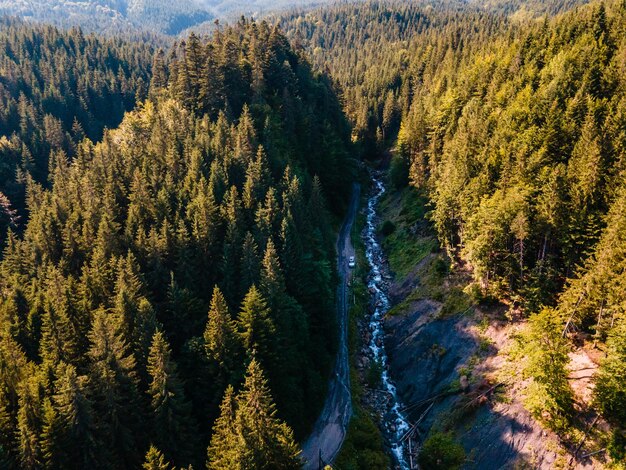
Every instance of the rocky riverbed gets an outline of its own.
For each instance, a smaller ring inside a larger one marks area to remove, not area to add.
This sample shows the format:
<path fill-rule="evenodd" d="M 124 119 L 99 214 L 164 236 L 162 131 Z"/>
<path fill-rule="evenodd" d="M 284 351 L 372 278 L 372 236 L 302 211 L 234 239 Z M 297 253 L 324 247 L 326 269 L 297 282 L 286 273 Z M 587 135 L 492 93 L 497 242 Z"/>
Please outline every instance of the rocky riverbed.
<path fill-rule="evenodd" d="M 401 470 L 409 469 L 404 441 L 404 437 L 409 429 L 409 424 L 401 411 L 403 407 L 398 398 L 395 385 L 389 373 L 388 358 L 385 350 L 383 321 L 390 305 L 387 293 L 390 279 L 377 233 L 378 220 L 377 209 L 378 201 L 385 191 L 382 174 L 372 172 L 372 191 L 367 202 L 366 225 L 362 234 L 365 242 L 366 254 L 370 269 L 367 279 L 370 300 L 368 316 L 359 326 L 361 331 L 363 347 L 360 352 L 357 365 L 362 377 L 368 376 L 366 380 L 370 382 L 364 400 L 367 407 L 377 413 L 382 430 L 394 459 L 394 467 Z M 374 374 L 375 380 L 370 376 Z"/>

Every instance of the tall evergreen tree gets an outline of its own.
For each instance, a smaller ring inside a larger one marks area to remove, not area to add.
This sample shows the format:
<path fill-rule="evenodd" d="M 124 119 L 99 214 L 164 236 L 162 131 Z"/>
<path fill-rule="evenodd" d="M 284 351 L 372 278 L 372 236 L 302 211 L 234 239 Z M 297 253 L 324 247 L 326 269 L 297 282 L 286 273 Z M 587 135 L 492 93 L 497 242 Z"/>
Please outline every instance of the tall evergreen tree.
<path fill-rule="evenodd" d="M 272 321 L 270 311 L 265 300 L 257 288 L 253 285 L 246 295 L 242 303 L 240 312 L 237 319 L 237 327 L 240 339 L 244 349 L 250 358 L 254 356 L 264 363 L 270 363 L 274 352 L 273 335 L 275 331 L 275 326 Z"/>
<path fill-rule="evenodd" d="M 143 470 L 169 470 L 173 467 L 166 461 L 162 453 L 154 446 L 150 446 L 150 448 L 145 456 L 145 460 L 142 466 Z"/>
<path fill-rule="evenodd" d="M 207 357 L 212 365 L 216 373 L 222 381 L 226 382 L 230 380 L 236 371 L 236 366 L 238 358 L 238 339 L 236 336 L 235 325 L 232 319 L 225 298 L 217 285 L 214 289 L 208 316 L 208 320 L 204 334 L 204 338 Z"/>
<path fill-rule="evenodd" d="M 140 463 L 141 455 L 138 450 L 143 443 L 141 426 L 142 404 L 139 394 L 135 359 L 128 344 L 124 338 L 125 325 L 123 317 L 102 310 L 94 312 L 93 324 L 89 337 L 91 345 L 88 353 L 90 360 L 90 371 L 89 376 L 93 399 L 93 406 L 102 442 L 110 449 L 115 467 L 122 468 L 130 468 Z"/>
<path fill-rule="evenodd" d="M 88 396 L 87 383 L 87 377 L 77 375 L 76 370 L 72 365 L 62 363 L 58 366 L 56 374 L 58 378 L 55 384 L 56 393 L 53 398 L 54 411 L 48 410 L 46 414 L 44 449 L 47 450 L 47 465 L 53 468 L 88 468 L 101 469 L 110 468 L 111 463 L 107 460 L 107 453 L 98 440 L 94 414 L 93 405 Z"/>
<path fill-rule="evenodd" d="M 148 391 L 151 399 L 151 405 L 153 420 L 151 439 L 158 448 L 163 450 L 165 456 L 177 465 L 186 465 L 194 461 L 195 440 L 196 436 L 195 425 L 190 406 L 186 400 L 182 384 L 178 376 L 176 365 L 171 358 L 171 351 L 162 333 L 157 331 L 153 338 L 148 361 L 148 369 L 151 379 Z"/>
<path fill-rule="evenodd" d="M 265 378 L 258 362 L 253 358 L 248 368 L 243 389 L 234 400 L 232 388 L 227 389 L 221 409 L 222 413 L 216 424 L 214 434 L 208 451 L 209 459 L 206 467 L 213 470 L 230 468 L 237 469 L 255 468 L 260 469 L 298 469 L 302 464 L 298 456 L 300 452 L 293 438 L 293 434 L 287 425 L 276 418 L 276 410 Z"/>

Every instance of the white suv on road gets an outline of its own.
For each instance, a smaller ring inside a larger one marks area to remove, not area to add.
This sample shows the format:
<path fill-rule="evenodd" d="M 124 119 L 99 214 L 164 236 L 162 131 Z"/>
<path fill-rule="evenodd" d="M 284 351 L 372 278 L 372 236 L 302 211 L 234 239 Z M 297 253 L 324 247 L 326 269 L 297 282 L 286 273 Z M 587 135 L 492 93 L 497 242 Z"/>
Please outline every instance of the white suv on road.
<path fill-rule="evenodd" d="M 355 266 L 355 260 L 354 256 L 350 256 L 348 264 L 349 268 L 354 268 Z"/>

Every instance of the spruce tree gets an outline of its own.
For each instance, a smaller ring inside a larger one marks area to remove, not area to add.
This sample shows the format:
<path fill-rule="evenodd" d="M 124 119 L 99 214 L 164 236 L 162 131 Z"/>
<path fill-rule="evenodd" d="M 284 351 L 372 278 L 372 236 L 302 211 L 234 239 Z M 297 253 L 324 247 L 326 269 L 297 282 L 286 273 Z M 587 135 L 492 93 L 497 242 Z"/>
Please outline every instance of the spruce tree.
<path fill-rule="evenodd" d="M 152 76 L 150 84 L 149 94 L 151 98 L 155 98 L 167 85 L 167 73 L 165 65 L 165 55 L 163 50 L 159 49 L 154 55 L 152 66 Z"/>
<path fill-rule="evenodd" d="M 129 468 L 138 464 L 141 458 L 138 449 L 143 440 L 141 427 L 142 405 L 139 394 L 135 359 L 124 335 L 125 326 L 123 317 L 100 309 L 94 313 L 93 325 L 89 337 L 91 345 L 88 354 L 90 361 L 89 368 L 90 388 L 92 392 L 93 407 L 102 441 L 110 448 L 115 467 Z"/>
<path fill-rule="evenodd" d="M 626 376 L 624 373 L 624 366 L 626 362 L 626 319 L 621 318 L 617 322 L 611 332 L 607 341 L 607 345 L 606 356 L 599 369 L 598 374 L 595 379 L 595 401 L 604 416 L 611 421 L 618 425 L 623 426 L 626 421 Z"/>
<path fill-rule="evenodd" d="M 243 242 L 242 249 L 241 269 L 240 278 L 240 292 L 242 297 L 246 294 L 252 285 L 258 284 L 259 279 L 260 265 L 258 250 L 258 246 L 253 236 L 250 232 L 246 232 Z"/>
<path fill-rule="evenodd" d="M 254 355 L 265 364 L 272 361 L 273 351 L 273 336 L 275 332 L 275 326 L 271 319 L 270 311 L 265 300 L 257 288 L 253 285 L 246 295 L 242 303 L 240 312 L 237 321 L 237 326 L 239 337 L 245 351 L 250 357 Z"/>
<path fill-rule="evenodd" d="M 243 389 L 235 399 L 233 389 L 229 387 L 226 392 L 221 407 L 221 414 L 216 422 L 212 439 L 208 451 L 207 468 L 211 470 L 240 469 L 293 469 L 300 468 L 302 464 L 299 458 L 299 450 L 290 428 L 276 417 L 276 409 L 271 397 L 269 388 L 258 361 L 252 359 L 248 368 Z"/>
<path fill-rule="evenodd" d="M 44 391 L 42 386 L 40 377 L 37 375 L 32 375 L 22 386 L 19 401 L 19 407 L 17 424 L 18 426 L 17 430 L 19 438 L 20 463 L 22 468 L 27 469 L 34 469 L 39 468 L 44 462 L 40 442 L 40 435 L 42 431 L 43 421 L 43 395 Z"/>
<path fill-rule="evenodd" d="M 148 361 L 148 369 L 151 379 L 148 391 L 151 400 L 152 420 L 151 438 L 155 445 L 170 459 L 177 465 L 187 465 L 194 460 L 196 429 L 195 422 L 191 414 L 191 408 L 185 397 L 183 386 L 178 376 L 176 364 L 172 361 L 170 348 L 161 332 L 157 331 L 153 338 Z"/>
<path fill-rule="evenodd" d="M 230 384 L 225 391 L 222 402 L 220 406 L 220 415 L 214 424 L 211 440 L 208 450 L 207 468 L 210 470 L 221 470 L 242 468 L 240 459 L 247 451 L 236 428 L 236 399 L 233 387 Z"/>
<path fill-rule="evenodd" d="M 573 409 L 573 397 L 572 390 L 567 380 L 567 370 L 569 346 L 567 341 L 562 334 L 562 324 L 558 314 L 552 309 L 546 308 L 529 318 L 529 329 L 524 337 L 524 353 L 527 358 L 524 370 L 525 374 L 531 377 L 532 381 L 526 391 L 526 405 L 534 416 L 545 421 L 547 425 L 557 430 L 565 429 L 571 418 Z"/>
<path fill-rule="evenodd" d="M 204 335 L 206 354 L 210 363 L 222 381 L 226 381 L 230 380 L 235 372 L 235 367 L 238 357 L 238 347 L 235 329 L 236 326 L 231 318 L 226 301 L 220 289 L 215 285 L 208 315 L 208 319 Z"/>
<path fill-rule="evenodd" d="M 262 201 L 268 188 L 270 181 L 270 177 L 267 159 L 267 156 L 262 146 L 259 146 L 257 153 L 256 159 L 250 161 L 247 167 L 246 174 L 246 178 L 243 189 L 243 201 L 245 209 L 254 209 L 258 203 Z"/>
<path fill-rule="evenodd" d="M 151 445 L 146 455 L 142 468 L 145 470 L 169 470 L 173 467 L 166 461 L 164 456 L 155 446 Z"/>
<path fill-rule="evenodd" d="M 83 376 L 78 376 L 75 368 L 71 365 L 60 363 L 55 374 L 59 377 L 55 383 L 54 412 L 47 410 L 44 429 L 45 439 L 43 446 L 46 450 L 47 460 L 50 466 L 54 468 L 88 468 L 101 469 L 110 468 L 105 449 L 98 440 L 93 405 L 88 396 L 87 383 L 87 378 Z"/>

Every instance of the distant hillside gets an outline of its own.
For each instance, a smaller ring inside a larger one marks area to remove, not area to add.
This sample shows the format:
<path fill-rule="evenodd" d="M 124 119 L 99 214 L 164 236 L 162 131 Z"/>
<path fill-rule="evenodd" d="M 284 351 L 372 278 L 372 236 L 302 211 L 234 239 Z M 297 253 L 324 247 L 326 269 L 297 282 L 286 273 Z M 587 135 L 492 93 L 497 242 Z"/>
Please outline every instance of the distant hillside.
<path fill-rule="evenodd" d="M 153 31 L 168 34 L 176 34 L 180 31 L 191 26 L 212 19 L 213 14 L 194 0 L 179 0 L 175 1 L 157 0 L 84 0 L 80 1 L 58 0 L 0 0 L 0 14 L 13 15 L 40 22 L 52 23 L 65 27 L 77 25 L 91 31 L 95 31 L 112 33 L 137 29 Z"/>

